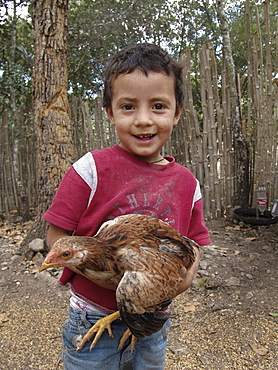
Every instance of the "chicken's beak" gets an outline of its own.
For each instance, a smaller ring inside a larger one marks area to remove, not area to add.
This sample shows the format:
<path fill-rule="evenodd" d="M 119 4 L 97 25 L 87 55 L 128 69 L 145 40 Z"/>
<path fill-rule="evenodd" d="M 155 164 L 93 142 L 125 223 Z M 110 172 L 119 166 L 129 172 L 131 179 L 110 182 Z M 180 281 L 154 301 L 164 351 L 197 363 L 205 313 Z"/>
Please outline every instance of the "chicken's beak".
<path fill-rule="evenodd" d="M 54 250 L 51 250 L 46 257 L 43 262 L 39 270 L 39 272 L 40 272 L 53 267 L 60 267 L 60 266 L 57 262 L 57 256 Z"/>
<path fill-rule="evenodd" d="M 49 268 L 56 267 L 58 266 L 50 260 L 45 260 L 42 264 L 39 270 L 39 272 L 43 271 Z"/>

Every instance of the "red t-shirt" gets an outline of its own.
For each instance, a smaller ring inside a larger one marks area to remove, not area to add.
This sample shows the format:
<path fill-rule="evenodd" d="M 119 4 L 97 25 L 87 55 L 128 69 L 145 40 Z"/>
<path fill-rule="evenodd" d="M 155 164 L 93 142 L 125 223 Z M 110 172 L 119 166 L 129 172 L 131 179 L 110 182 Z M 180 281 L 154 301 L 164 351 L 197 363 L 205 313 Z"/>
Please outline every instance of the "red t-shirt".
<path fill-rule="evenodd" d="M 96 233 L 102 223 L 121 215 L 130 213 L 152 215 L 168 223 L 183 235 L 195 241 L 200 245 L 205 245 L 210 243 L 208 232 L 203 220 L 201 192 L 198 181 L 188 169 L 176 163 L 173 157 L 165 157 L 170 163 L 166 165 L 150 164 L 136 157 L 120 147 L 116 145 L 111 148 L 93 151 L 86 154 L 81 158 L 68 170 L 61 183 L 50 207 L 43 216 L 45 220 L 57 226 L 67 230 L 75 231 L 75 235 L 92 236 Z M 108 311 L 117 310 L 115 292 L 102 288 L 80 275 L 76 274 L 65 268 L 60 280 L 63 285 L 70 280 L 73 291 L 78 295 L 92 304 Z"/>

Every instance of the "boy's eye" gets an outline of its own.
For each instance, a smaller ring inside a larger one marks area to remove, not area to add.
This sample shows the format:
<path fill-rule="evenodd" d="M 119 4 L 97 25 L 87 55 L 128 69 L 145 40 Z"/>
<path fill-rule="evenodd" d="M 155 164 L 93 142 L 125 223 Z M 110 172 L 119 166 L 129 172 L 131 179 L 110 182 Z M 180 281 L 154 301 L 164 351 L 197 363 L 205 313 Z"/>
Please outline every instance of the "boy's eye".
<path fill-rule="evenodd" d="M 133 108 L 134 107 L 130 104 L 126 104 L 121 107 L 123 110 L 132 110 Z"/>
<path fill-rule="evenodd" d="M 163 104 L 159 103 L 158 103 L 154 105 L 154 109 L 159 110 L 166 108 L 165 107 Z"/>

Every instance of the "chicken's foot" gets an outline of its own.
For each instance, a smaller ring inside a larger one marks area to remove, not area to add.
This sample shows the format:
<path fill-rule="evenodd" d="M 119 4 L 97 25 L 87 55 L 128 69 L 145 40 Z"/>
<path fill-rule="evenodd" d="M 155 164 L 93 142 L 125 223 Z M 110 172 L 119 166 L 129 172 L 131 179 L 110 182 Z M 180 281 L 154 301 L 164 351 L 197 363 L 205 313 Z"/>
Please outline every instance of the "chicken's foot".
<path fill-rule="evenodd" d="M 127 329 L 123 335 L 119 343 L 118 349 L 121 350 L 123 348 L 124 344 L 129 337 L 132 336 L 131 339 L 131 345 L 130 343 L 131 348 L 131 352 L 134 352 L 135 347 L 136 337 L 131 333 L 130 329 Z"/>
<path fill-rule="evenodd" d="M 110 337 L 113 337 L 113 333 L 111 327 L 111 323 L 116 320 L 120 317 L 120 315 L 119 311 L 117 311 L 100 319 L 91 327 L 83 338 L 79 345 L 78 344 L 77 350 L 80 350 L 84 345 L 87 341 L 89 341 L 95 334 L 95 337 L 90 347 L 90 350 L 92 350 L 101 336 L 105 329 L 107 329 Z"/>

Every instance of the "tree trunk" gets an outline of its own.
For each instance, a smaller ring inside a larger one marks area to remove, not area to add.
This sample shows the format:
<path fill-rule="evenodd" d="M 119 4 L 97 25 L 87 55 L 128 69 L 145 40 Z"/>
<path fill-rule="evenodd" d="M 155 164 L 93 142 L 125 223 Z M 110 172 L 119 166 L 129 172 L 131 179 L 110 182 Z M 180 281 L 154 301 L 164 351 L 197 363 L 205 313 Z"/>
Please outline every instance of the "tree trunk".
<path fill-rule="evenodd" d="M 23 248 L 35 237 L 39 237 L 44 238 L 47 227 L 46 222 L 40 218 L 50 205 L 62 177 L 73 161 L 73 155 L 74 151 L 72 129 L 70 119 L 67 91 L 68 70 L 67 65 L 67 22 L 68 0 L 34 0 L 33 5 L 33 19 L 35 39 L 34 50 L 35 55 L 33 81 L 35 126 L 37 137 L 38 175 L 38 187 L 39 191 L 38 200 L 38 214 L 34 223 L 23 244 Z"/>
<path fill-rule="evenodd" d="M 250 188 L 249 179 L 249 154 L 248 145 L 242 131 L 240 111 L 240 106 L 239 97 L 237 89 L 234 63 L 230 39 L 229 27 L 224 8 L 224 0 L 218 0 L 218 16 L 220 23 L 223 40 L 224 56 L 226 62 L 231 103 L 231 112 L 230 123 L 232 131 L 234 134 L 235 158 L 236 170 L 236 182 L 234 205 L 248 206 L 249 200 L 249 192 Z"/>

